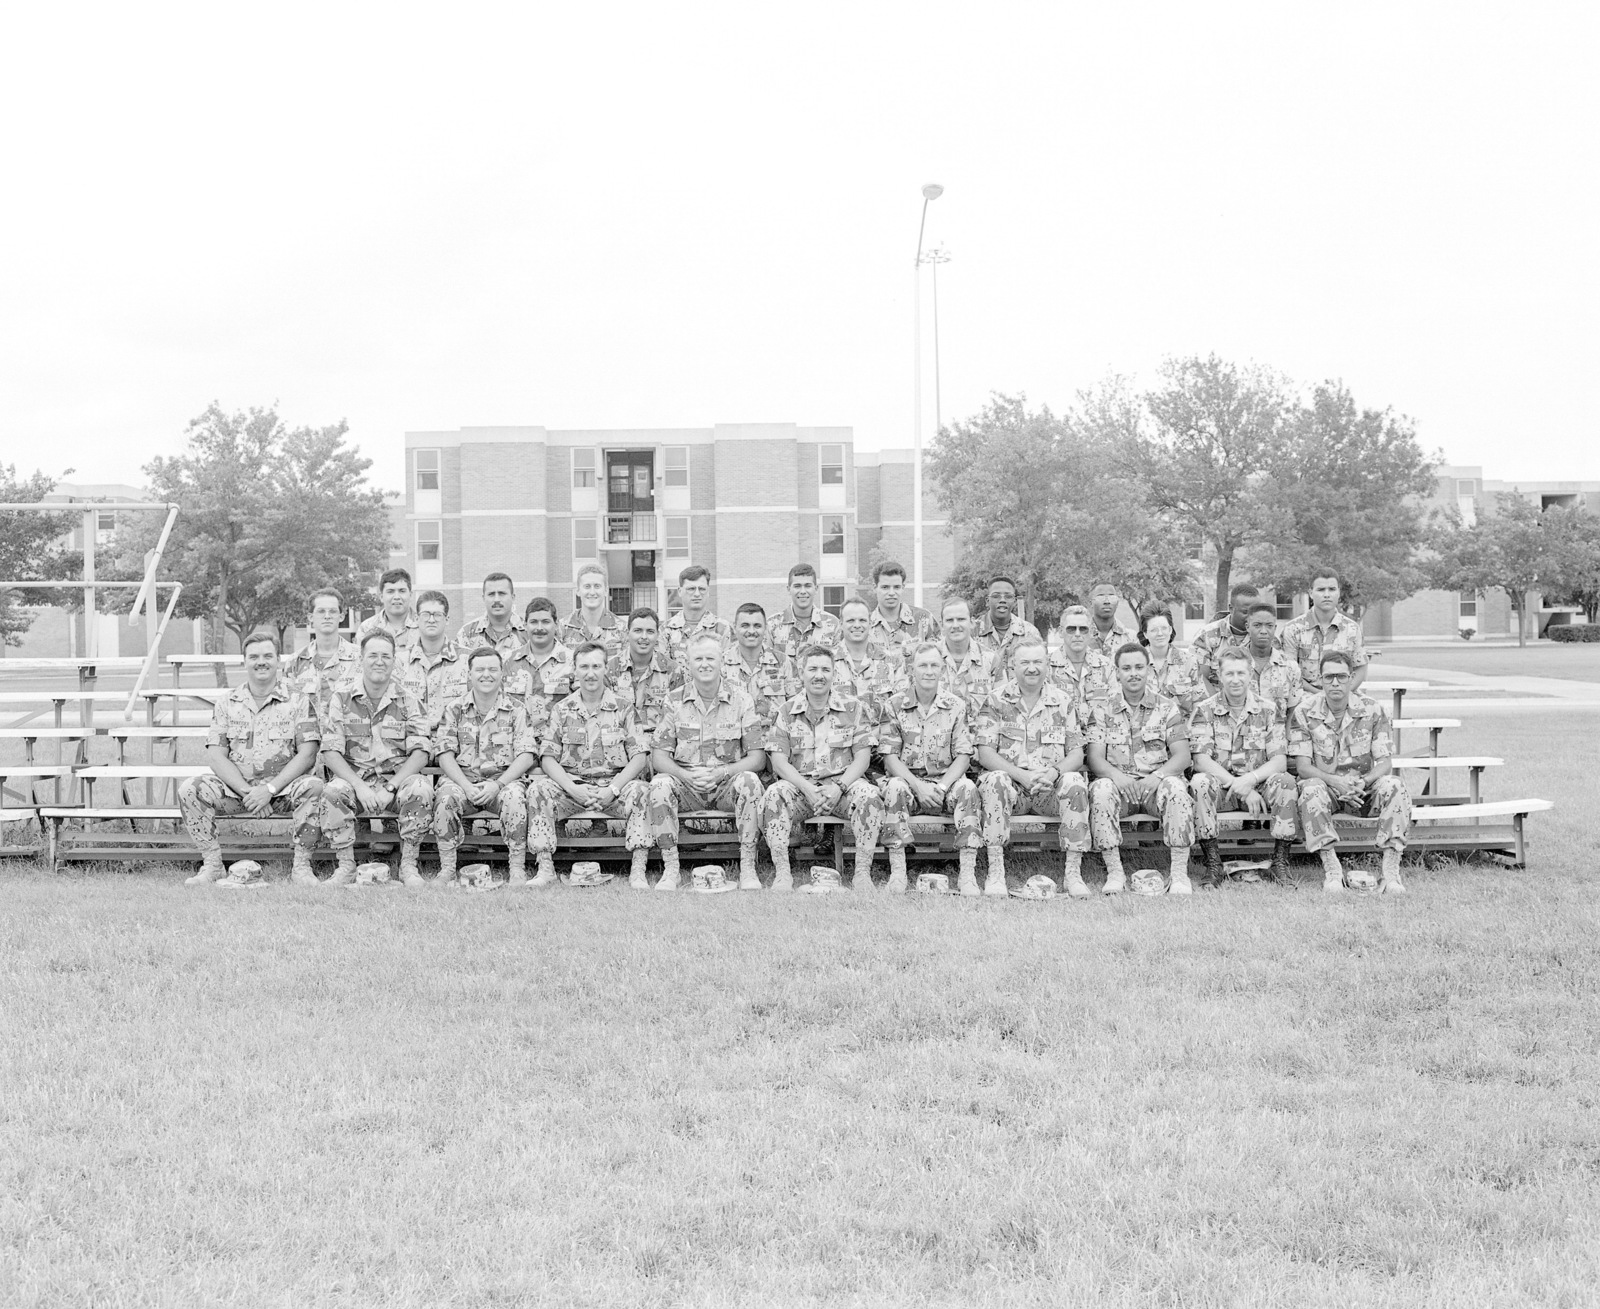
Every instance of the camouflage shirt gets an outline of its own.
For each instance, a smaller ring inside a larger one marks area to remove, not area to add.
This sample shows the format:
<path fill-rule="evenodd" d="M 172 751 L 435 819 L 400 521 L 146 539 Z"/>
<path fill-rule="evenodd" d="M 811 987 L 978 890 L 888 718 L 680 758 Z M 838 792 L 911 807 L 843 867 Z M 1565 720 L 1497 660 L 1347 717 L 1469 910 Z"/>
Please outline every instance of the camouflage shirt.
<path fill-rule="evenodd" d="M 573 657 L 570 649 L 558 639 L 543 656 L 538 656 L 524 643 L 504 665 L 504 688 L 508 694 L 529 702 L 530 719 L 536 726 L 544 721 L 554 703 L 570 695 L 575 684 Z"/>
<path fill-rule="evenodd" d="M 1322 685 L 1320 662 L 1324 654 L 1337 651 L 1350 657 L 1352 673 L 1367 665 L 1370 659 L 1365 651 L 1361 627 L 1357 620 L 1337 610 L 1326 630 L 1319 625 L 1313 610 L 1285 623 L 1277 643 L 1285 655 L 1298 666 L 1302 682 L 1306 687 L 1320 689 Z"/>
<path fill-rule="evenodd" d="M 560 626 L 557 636 L 558 642 L 574 652 L 583 644 L 591 642 L 602 646 L 605 650 L 608 666 L 611 661 L 626 657 L 626 633 L 621 619 L 609 610 L 602 610 L 599 628 L 592 632 L 585 626 L 581 609 L 571 614 Z"/>
<path fill-rule="evenodd" d="M 975 748 L 967 704 L 957 695 L 941 687 L 930 706 L 925 709 L 918 704 L 915 694 L 909 690 L 895 694 L 885 705 L 878 724 L 878 753 L 883 756 L 898 756 L 906 766 L 921 778 L 935 780 L 943 775 L 958 756 L 972 757 Z"/>
<path fill-rule="evenodd" d="M 1259 662 L 1247 648 L 1245 652 L 1250 660 L 1250 688 L 1257 697 L 1274 703 L 1284 716 L 1297 705 L 1302 695 L 1302 681 L 1299 669 L 1281 649 L 1273 648 L 1264 664 Z"/>
<path fill-rule="evenodd" d="M 705 631 L 719 638 L 725 650 L 735 641 L 735 634 L 729 622 L 708 611 L 692 626 L 686 622 L 683 611 L 679 610 L 669 616 L 661 632 L 662 646 L 677 667 L 688 677 L 688 645 L 690 640 Z"/>
<path fill-rule="evenodd" d="M 320 713 L 325 710 L 335 688 L 359 679 L 359 647 L 352 642 L 341 639 L 334 657 L 319 669 L 315 659 L 315 642 L 310 642 L 284 664 L 283 678 L 292 689 L 306 694 Z"/>
<path fill-rule="evenodd" d="M 1196 757 L 1210 756 L 1236 777 L 1256 769 L 1273 757 L 1287 754 L 1287 737 L 1283 718 L 1274 703 L 1248 692 L 1243 707 L 1230 709 L 1221 693 L 1203 700 L 1194 710 L 1189 721 L 1189 735 L 1192 754 Z"/>
<path fill-rule="evenodd" d="M 972 641 L 963 656 L 957 657 L 942 640 L 939 645 L 943 661 L 941 686 L 962 697 L 975 713 L 991 692 L 995 681 L 993 655 Z"/>
<path fill-rule="evenodd" d="M 813 644 L 832 649 L 842 640 L 842 626 L 839 620 L 819 607 L 814 607 L 803 627 L 790 607 L 774 617 L 768 629 L 767 644 L 782 662 L 796 662 L 801 650 Z"/>
<path fill-rule="evenodd" d="M 1114 660 L 1117 650 L 1127 643 L 1137 643 L 1138 635 L 1136 631 L 1131 631 L 1115 621 L 1110 631 L 1102 632 L 1091 618 L 1091 629 L 1089 635 L 1089 649 L 1103 655 L 1109 660 Z"/>
<path fill-rule="evenodd" d="M 870 622 L 870 640 L 881 644 L 886 650 L 898 648 L 903 652 L 923 640 L 938 640 L 939 624 L 929 611 L 902 602 L 895 622 L 891 623 L 874 604 Z"/>
<path fill-rule="evenodd" d="M 668 693 L 682 685 L 683 677 L 665 653 L 658 649 L 653 652 L 647 672 L 639 676 L 634 675 L 631 652 L 624 652 L 624 656 L 608 667 L 608 681 L 621 699 L 632 702 L 641 730 L 651 733 L 660 721 Z"/>
<path fill-rule="evenodd" d="M 1158 670 L 1152 661 L 1151 676 L 1159 693 L 1175 700 L 1186 715 L 1192 713 L 1196 705 L 1210 694 L 1211 690 L 1202 677 L 1197 660 L 1192 650 L 1171 645 L 1165 661 Z"/>
<path fill-rule="evenodd" d="M 1064 768 L 1068 755 L 1085 743 L 1083 711 L 1065 691 L 1047 681 L 1031 710 L 1025 705 L 1021 688 L 1013 678 L 1000 684 L 977 715 L 976 746 L 993 748 L 1006 762 L 1030 772 Z"/>
<path fill-rule="evenodd" d="M 889 696 L 909 685 L 899 648 L 890 649 L 858 661 L 852 659 L 841 646 L 835 649 L 834 686 L 845 693 L 863 702 L 874 715 Z M 798 668 L 790 668 L 788 685 L 792 688 L 791 697 L 802 692 Z"/>
<path fill-rule="evenodd" d="M 796 770 L 812 782 L 823 782 L 840 776 L 850 768 L 858 751 L 874 745 L 873 715 L 861 701 L 836 686 L 831 690 L 827 706 L 814 719 L 805 693 L 782 702 L 771 729 L 769 747 L 773 753 L 784 755 Z"/>
<path fill-rule="evenodd" d="M 209 746 L 227 746 L 228 756 L 248 783 L 268 782 L 286 767 L 304 744 L 321 740 L 321 729 L 315 707 L 307 694 L 293 689 L 281 676 L 258 706 L 247 683 L 234 688 L 214 705 L 212 722 L 206 739 Z"/>
<path fill-rule="evenodd" d="M 697 696 L 692 680 L 669 692 L 661 719 L 654 731 L 652 747 L 669 755 L 683 768 L 708 767 L 736 763 L 748 754 L 766 749 L 766 729 L 749 694 L 723 679 L 719 681 L 715 701 L 704 707 Z"/>
<path fill-rule="evenodd" d="M 1341 775 L 1366 775 L 1379 762 L 1392 756 L 1389 714 L 1378 701 L 1352 692 L 1343 718 L 1336 721 L 1327 704 L 1325 694 L 1320 692 L 1305 697 L 1289 718 L 1288 752 L 1291 757 L 1307 758 L 1320 770 Z"/>
<path fill-rule="evenodd" d="M 1231 616 L 1225 615 L 1204 626 L 1190 646 L 1201 676 L 1213 691 L 1218 688 L 1218 659 L 1223 650 L 1229 648 L 1243 648 L 1248 640 L 1248 634 L 1234 631 L 1231 625 Z"/>
<path fill-rule="evenodd" d="M 745 661 L 742 647 L 735 644 L 724 653 L 722 664 L 722 678 L 741 687 L 750 695 L 764 724 L 770 725 L 785 694 L 786 681 L 782 662 L 777 654 L 764 645 L 759 652 L 756 664 L 752 666 Z"/>
<path fill-rule="evenodd" d="M 447 639 L 437 654 L 429 656 L 423 649 L 419 640 L 398 658 L 395 674 L 406 688 L 419 699 L 431 724 L 437 728 L 447 703 L 470 693 L 466 659 L 455 643 Z"/>
<path fill-rule="evenodd" d="M 453 701 L 445 710 L 434 739 L 434 756 L 453 754 L 462 772 L 473 782 L 497 779 L 508 770 L 520 755 L 538 755 L 538 740 L 528 721 L 526 709 L 502 691 L 493 709 L 487 714 L 480 712 L 472 695 Z"/>
<path fill-rule="evenodd" d="M 633 705 L 608 687 L 595 707 L 588 706 L 579 692 L 562 701 L 553 709 L 541 750 L 542 758 L 554 758 L 569 775 L 584 782 L 608 780 L 621 771 L 632 758 L 647 752 L 648 743 L 638 724 Z"/>
<path fill-rule="evenodd" d="M 1148 686 L 1142 700 L 1133 706 L 1127 703 L 1119 687 L 1103 702 L 1094 707 L 1089 730 L 1089 742 L 1103 746 L 1106 762 L 1121 771 L 1140 777 L 1148 776 L 1168 763 L 1177 747 L 1189 743 L 1188 727 L 1176 701 L 1163 697 Z"/>
<path fill-rule="evenodd" d="M 369 700 L 364 682 L 358 677 L 353 683 L 335 689 L 325 714 L 322 749 L 325 754 L 342 754 L 359 777 L 367 783 L 392 776 L 414 750 L 432 751 L 428 722 L 419 700 L 393 677 L 376 702 Z"/>
<path fill-rule="evenodd" d="M 1038 628 L 1026 620 L 1013 616 L 1004 637 L 995 628 L 990 617 L 986 614 L 977 621 L 972 637 L 973 643 L 992 654 L 992 674 L 996 681 L 1004 681 L 1011 676 L 1010 660 L 1017 647 L 1025 640 L 1043 640 Z"/>
<path fill-rule="evenodd" d="M 1073 664 L 1061 650 L 1051 651 L 1048 677 L 1056 687 L 1067 693 L 1072 702 L 1080 708 L 1085 722 L 1092 706 L 1105 700 L 1117 683 L 1113 667 L 1107 657 L 1092 647 L 1087 651 L 1082 665 Z"/>
<path fill-rule="evenodd" d="M 492 647 L 499 651 L 505 660 L 515 656 L 524 642 L 525 622 L 514 613 L 508 616 L 509 627 L 505 634 L 498 637 L 491 636 L 488 631 L 488 620 L 486 615 L 471 620 L 462 626 L 457 637 L 457 646 L 465 652 L 485 646 Z"/>
<path fill-rule="evenodd" d="M 391 636 L 395 641 L 397 662 L 405 657 L 407 653 L 420 639 L 420 624 L 415 614 L 408 611 L 401 630 L 395 633 L 386 625 L 386 615 L 381 611 L 364 620 L 355 629 L 354 644 L 359 648 L 361 640 L 369 633 L 380 630 Z"/>

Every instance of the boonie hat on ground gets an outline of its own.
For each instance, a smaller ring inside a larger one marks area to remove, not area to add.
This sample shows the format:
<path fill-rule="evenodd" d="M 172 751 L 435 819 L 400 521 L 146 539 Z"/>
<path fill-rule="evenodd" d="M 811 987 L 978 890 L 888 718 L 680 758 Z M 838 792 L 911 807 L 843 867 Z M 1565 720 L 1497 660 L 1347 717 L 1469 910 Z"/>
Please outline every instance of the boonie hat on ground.
<path fill-rule="evenodd" d="M 568 885 L 574 887 L 595 887 L 603 885 L 611 881 L 613 875 L 602 872 L 599 863 L 594 861 L 582 861 L 573 864 L 566 880 Z"/>
<path fill-rule="evenodd" d="M 1377 885 L 1377 880 L 1370 871 L 1360 868 L 1345 869 L 1345 881 L 1348 888 L 1356 890 L 1373 890 Z"/>
<path fill-rule="evenodd" d="M 723 868 L 719 865 L 709 864 L 694 867 L 691 871 L 691 889 L 696 892 L 705 893 L 719 893 L 737 890 L 737 884 L 729 881 Z"/>
<path fill-rule="evenodd" d="M 473 863 L 458 869 L 456 880 L 448 884 L 462 890 L 474 892 L 485 892 L 494 889 L 495 885 L 491 867 L 483 863 Z"/>
<path fill-rule="evenodd" d="M 1130 888 L 1134 894 L 1149 896 L 1159 896 L 1165 894 L 1167 890 L 1165 877 L 1159 870 L 1146 868 L 1134 872 L 1130 880 Z"/>
<path fill-rule="evenodd" d="M 802 891 L 813 893 L 823 893 L 841 891 L 841 875 L 838 870 L 826 867 L 812 867 L 810 871 L 810 880 L 808 884 L 799 888 Z"/>
<path fill-rule="evenodd" d="M 215 885 L 232 889 L 265 886 L 261 864 L 253 860 L 240 860 L 229 866 L 227 875 L 217 881 Z"/>
<path fill-rule="evenodd" d="M 390 881 L 390 870 L 387 863 L 379 861 L 373 861 L 359 865 L 356 870 L 355 882 L 349 885 L 356 886 L 379 885 Z"/>
<path fill-rule="evenodd" d="M 950 894 L 951 890 L 948 875 L 941 873 L 922 873 L 917 876 L 916 889 L 919 893 L 929 894 Z"/>
<path fill-rule="evenodd" d="M 1260 882 L 1259 873 L 1270 869 L 1270 860 L 1236 860 L 1224 862 L 1224 874 L 1229 877 L 1237 877 L 1244 882 Z"/>
<path fill-rule="evenodd" d="M 1040 874 L 1029 878 L 1023 886 L 1011 892 L 1013 897 L 1030 900 L 1051 900 L 1057 893 L 1057 888 L 1053 879 L 1046 875 Z"/>

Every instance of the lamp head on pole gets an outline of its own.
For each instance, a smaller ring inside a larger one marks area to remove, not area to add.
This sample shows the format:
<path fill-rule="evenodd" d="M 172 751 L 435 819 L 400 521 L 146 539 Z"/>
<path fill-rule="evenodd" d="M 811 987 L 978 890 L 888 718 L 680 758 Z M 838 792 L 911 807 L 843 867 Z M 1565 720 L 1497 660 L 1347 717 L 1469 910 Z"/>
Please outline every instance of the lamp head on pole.
<path fill-rule="evenodd" d="M 944 188 L 941 184 L 934 183 L 930 183 L 922 186 L 922 194 L 927 202 L 937 199 L 943 194 Z"/>

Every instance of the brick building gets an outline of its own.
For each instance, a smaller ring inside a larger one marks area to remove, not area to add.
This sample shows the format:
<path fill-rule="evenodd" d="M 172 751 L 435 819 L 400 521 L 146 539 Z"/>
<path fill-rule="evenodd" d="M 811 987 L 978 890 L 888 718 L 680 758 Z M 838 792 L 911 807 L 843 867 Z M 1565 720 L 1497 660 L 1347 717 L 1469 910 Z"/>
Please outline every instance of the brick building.
<path fill-rule="evenodd" d="M 404 529 L 394 563 L 410 567 L 418 586 L 443 589 L 462 622 L 482 612 L 481 581 L 492 570 L 511 574 L 520 599 L 548 594 L 564 613 L 574 605 L 576 569 L 594 561 L 606 568 L 614 612 L 642 604 L 669 611 L 679 571 L 691 562 L 707 565 L 713 576 L 711 607 L 726 615 L 747 598 L 774 610 L 784 605 L 787 568 L 803 559 L 817 566 L 825 606 L 833 611 L 867 578 L 878 548 L 912 568 L 911 452 L 856 453 L 851 429 L 801 427 L 791 424 L 724 424 L 706 428 L 560 432 L 539 427 L 498 427 L 407 433 Z M 945 534 L 937 502 L 925 486 L 924 554 L 930 596 L 953 562 L 956 543 Z"/>

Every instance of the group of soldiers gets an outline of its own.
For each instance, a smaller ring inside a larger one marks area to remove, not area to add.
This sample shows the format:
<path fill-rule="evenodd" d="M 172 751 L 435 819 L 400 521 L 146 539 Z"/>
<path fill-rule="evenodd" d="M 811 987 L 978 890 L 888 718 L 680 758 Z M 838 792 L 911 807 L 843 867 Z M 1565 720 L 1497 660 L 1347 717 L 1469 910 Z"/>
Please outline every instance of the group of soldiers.
<path fill-rule="evenodd" d="M 956 833 L 961 894 L 1007 895 L 1004 858 L 1014 815 L 1043 815 L 1059 824 L 1064 892 L 1087 898 L 1082 856 L 1095 851 L 1105 865 L 1104 894 L 1124 891 L 1122 818 L 1154 815 L 1170 855 L 1166 891 L 1189 894 L 1191 847 L 1201 847 L 1200 887 L 1222 884 L 1218 813 L 1241 813 L 1271 820 L 1270 879 L 1289 880 L 1289 851 L 1297 837 L 1322 860 L 1325 891 L 1344 889 L 1334 814 L 1376 817 L 1383 892 L 1404 892 L 1399 869 L 1410 817 L 1410 797 L 1391 769 L 1390 725 L 1384 707 L 1358 691 L 1368 669 L 1358 624 L 1339 609 L 1340 582 L 1331 572 L 1312 579 L 1312 609 L 1280 629 L 1275 609 L 1250 586 L 1234 587 L 1228 612 L 1180 647 L 1167 607 L 1147 608 L 1134 631 L 1119 623 L 1119 588 L 1103 583 L 1061 615 L 1057 648 L 1017 612 L 1017 584 L 1002 576 L 989 582 L 981 615 L 963 598 L 946 599 L 937 616 L 906 601 L 904 568 L 891 562 L 873 568 L 872 600 L 849 598 L 836 616 L 820 608 L 816 569 L 800 562 L 787 575 L 788 605 L 777 615 L 746 601 L 728 619 L 709 611 L 710 572 L 693 564 L 679 575 L 680 608 L 663 621 L 650 607 L 613 615 L 602 568 L 580 570 L 577 608 L 564 618 L 544 595 L 519 609 L 511 577 L 493 572 L 483 582 L 485 613 L 448 635 L 449 599 L 437 589 L 414 594 L 404 569 L 383 574 L 380 611 L 343 638 L 344 598 L 329 590 L 309 598 L 309 643 L 286 660 L 271 632 L 244 640 L 245 681 L 217 704 L 206 747 L 213 772 L 180 787 L 180 809 L 204 860 L 193 884 L 225 878 L 217 817 L 293 815 L 293 881 L 317 884 L 312 852 L 325 842 L 337 856 L 330 884 L 354 882 L 357 822 L 392 817 L 399 829 L 402 883 L 421 886 L 420 845 L 431 832 L 438 849 L 440 886 L 453 882 L 467 822 L 493 818 L 508 845 L 511 886 L 550 886 L 559 826 L 577 815 L 622 821 L 632 886 L 646 888 L 648 850 L 660 852 L 659 891 L 680 887 L 679 830 L 715 814 L 730 817 L 740 846 L 739 887 L 759 890 L 758 845 L 764 838 L 774 870 L 772 890 L 792 889 L 790 848 L 800 823 L 825 815 L 848 821 L 855 841 L 854 888 L 869 891 L 879 842 L 887 851 L 889 890 L 906 890 L 913 815 L 948 816 Z"/>

